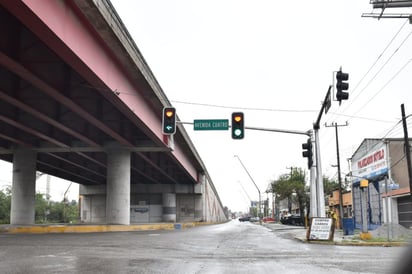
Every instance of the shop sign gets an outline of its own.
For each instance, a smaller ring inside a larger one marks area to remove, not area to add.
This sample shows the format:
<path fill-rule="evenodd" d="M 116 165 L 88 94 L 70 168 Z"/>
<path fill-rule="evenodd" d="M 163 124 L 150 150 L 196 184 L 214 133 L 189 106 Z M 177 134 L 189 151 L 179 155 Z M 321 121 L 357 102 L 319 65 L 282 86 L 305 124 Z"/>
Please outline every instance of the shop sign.
<path fill-rule="evenodd" d="M 388 170 L 386 158 L 387 156 L 386 146 L 380 146 L 379 148 L 367 154 L 359 159 L 352 162 L 352 172 L 355 181 L 359 181 L 362 178 L 372 178 L 378 176 L 387 172 Z"/>

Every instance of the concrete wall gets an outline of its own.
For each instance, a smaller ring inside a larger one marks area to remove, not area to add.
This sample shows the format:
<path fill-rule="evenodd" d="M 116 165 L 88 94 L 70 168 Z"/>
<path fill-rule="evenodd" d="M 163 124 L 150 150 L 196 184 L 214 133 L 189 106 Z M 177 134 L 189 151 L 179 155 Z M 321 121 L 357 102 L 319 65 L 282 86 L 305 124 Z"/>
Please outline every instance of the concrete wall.
<path fill-rule="evenodd" d="M 145 185 L 143 184 L 131 185 L 130 204 L 130 223 L 153 223 L 162 222 L 163 209 L 162 198 L 163 193 L 176 193 L 176 222 L 191 222 L 195 221 L 214 222 L 221 222 L 227 220 L 220 201 L 212 184 L 204 178 L 198 185 Z M 94 186 L 86 186 L 80 185 L 79 192 L 81 199 L 81 221 L 85 223 L 106 223 L 106 185 Z"/>
<path fill-rule="evenodd" d="M 222 222 L 227 220 L 227 218 L 224 211 L 223 212 L 223 207 L 215 189 L 210 179 L 208 176 L 204 176 L 206 177 L 204 181 L 201 186 L 204 188 L 204 193 L 203 197 L 204 201 L 204 217 L 203 221 L 208 222 Z"/>

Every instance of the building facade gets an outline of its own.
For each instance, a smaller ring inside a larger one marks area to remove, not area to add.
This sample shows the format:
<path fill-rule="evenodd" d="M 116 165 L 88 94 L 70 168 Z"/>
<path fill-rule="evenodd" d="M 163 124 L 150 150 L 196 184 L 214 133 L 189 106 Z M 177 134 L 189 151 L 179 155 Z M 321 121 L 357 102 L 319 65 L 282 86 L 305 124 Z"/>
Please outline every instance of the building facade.
<path fill-rule="evenodd" d="M 336 217 L 337 224 L 335 225 L 338 227 L 342 227 L 341 223 L 340 225 L 341 220 L 340 211 L 340 194 L 339 190 L 336 190 L 332 192 L 332 193 L 328 198 L 328 203 L 329 211 L 334 213 Z M 343 206 L 342 208 L 343 218 L 352 218 L 353 216 L 353 207 L 352 203 L 353 201 L 352 192 L 350 191 L 348 192 L 342 193 L 342 198 Z"/>
<path fill-rule="evenodd" d="M 353 203 L 353 215 L 356 228 L 362 228 L 362 214 L 366 214 L 369 229 L 374 229 L 385 223 L 392 223 L 399 224 L 407 228 L 412 227 L 412 204 L 408 173 L 407 163 L 405 155 L 405 144 L 403 139 L 395 138 L 389 138 L 387 139 L 365 139 L 353 155 L 351 159 L 351 172 Z M 360 185 L 361 180 L 368 180 L 368 185 L 363 191 Z"/>

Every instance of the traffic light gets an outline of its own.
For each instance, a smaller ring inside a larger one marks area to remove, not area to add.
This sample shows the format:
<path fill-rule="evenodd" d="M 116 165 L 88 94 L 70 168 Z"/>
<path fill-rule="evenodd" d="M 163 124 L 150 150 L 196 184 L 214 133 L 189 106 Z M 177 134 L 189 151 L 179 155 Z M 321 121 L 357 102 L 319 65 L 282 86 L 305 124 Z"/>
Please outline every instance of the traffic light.
<path fill-rule="evenodd" d="M 232 114 L 232 121 L 231 125 L 232 133 L 232 138 L 235 139 L 243 139 L 244 137 L 244 114 L 241 112 L 235 112 L 233 113 Z"/>
<path fill-rule="evenodd" d="M 336 88 L 337 92 L 336 93 L 336 98 L 340 105 L 342 100 L 347 100 L 349 96 L 349 93 L 343 91 L 348 90 L 349 86 L 350 85 L 346 82 L 349 78 L 349 74 L 347 73 L 345 73 L 340 70 L 336 72 L 336 81 L 337 79 Z"/>
<path fill-rule="evenodd" d="M 312 167 L 313 163 L 313 158 L 312 145 L 310 137 L 305 144 L 304 142 L 302 145 L 302 149 L 305 150 L 302 152 L 302 156 L 306 158 L 308 158 L 308 168 L 310 169 Z"/>
<path fill-rule="evenodd" d="M 166 107 L 163 109 L 162 124 L 162 130 L 163 134 L 168 135 L 170 135 L 175 134 L 176 130 L 176 109 L 172 107 Z"/>

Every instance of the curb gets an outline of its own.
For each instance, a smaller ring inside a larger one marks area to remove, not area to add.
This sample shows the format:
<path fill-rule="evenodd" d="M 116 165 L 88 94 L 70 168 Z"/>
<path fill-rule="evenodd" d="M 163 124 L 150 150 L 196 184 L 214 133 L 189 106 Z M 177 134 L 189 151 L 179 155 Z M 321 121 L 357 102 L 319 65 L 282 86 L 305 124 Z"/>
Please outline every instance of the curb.
<path fill-rule="evenodd" d="M 189 222 L 187 223 L 165 223 L 147 224 L 125 225 L 64 225 L 60 224 L 52 225 L 54 224 L 46 225 L 14 226 L 8 225 L 0 227 L 0 233 L 21 234 L 36 234 L 59 233 L 86 233 L 109 232 L 127 232 L 140 231 L 163 230 L 177 230 L 191 228 L 198 226 L 205 225 L 218 224 L 213 222 Z"/>
<path fill-rule="evenodd" d="M 392 247 L 409 246 L 412 244 L 405 242 L 393 241 L 395 242 L 368 242 L 348 241 L 341 242 L 339 241 L 320 241 L 314 240 L 308 241 L 307 239 L 303 239 L 295 236 L 295 240 L 297 240 L 303 243 L 312 244 L 327 245 L 348 246 L 367 246 L 388 247 Z"/>

